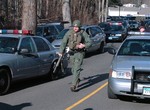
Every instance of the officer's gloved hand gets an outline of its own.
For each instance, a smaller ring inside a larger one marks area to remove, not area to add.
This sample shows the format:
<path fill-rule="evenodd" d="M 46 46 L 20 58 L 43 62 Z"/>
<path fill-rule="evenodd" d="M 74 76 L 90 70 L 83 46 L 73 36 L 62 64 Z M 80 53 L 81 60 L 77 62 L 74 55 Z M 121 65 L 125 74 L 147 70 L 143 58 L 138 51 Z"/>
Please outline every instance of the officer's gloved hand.
<path fill-rule="evenodd" d="M 62 57 L 62 53 L 57 52 L 56 54 L 60 55 L 58 56 L 61 57 Z"/>

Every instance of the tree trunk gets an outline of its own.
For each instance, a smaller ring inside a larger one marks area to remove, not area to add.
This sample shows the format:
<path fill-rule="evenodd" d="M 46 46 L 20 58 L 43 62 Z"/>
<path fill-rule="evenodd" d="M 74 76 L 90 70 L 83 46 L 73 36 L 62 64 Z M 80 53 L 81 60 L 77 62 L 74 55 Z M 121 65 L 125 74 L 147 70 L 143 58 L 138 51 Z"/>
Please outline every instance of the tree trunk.
<path fill-rule="evenodd" d="M 98 10 L 99 8 L 98 13 L 99 22 L 101 22 L 101 0 L 99 0 L 99 5 L 98 8 L 99 6 Z"/>
<path fill-rule="evenodd" d="M 37 13 L 36 9 L 37 11 L 36 6 L 37 1 L 35 0 L 23 0 L 23 4 L 22 15 L 22 30 L 31 30 L 33 35 L 34 33 L 35 35 L 36 28 L 37 14 L 36 11 Z"/>
<path fill-rule="evenodd" d="M 108 0 L 106 0 L 106 4 L 105 11 L 105 23 L 107 21 L 108 13 Z"/>
<path fill-rule="evenodd" d="M 105 8 L 104 3 L 105 0 L 102 0 L 102 23 L 104 20 L 104 12 Z"/>
<path fill-rule="evenodd" d="M 70 8 L 70 0 L 63 0 L 62 11 L 63 17 L 63 21 L 68 21 L 70 23 L 65 24 L 64 27 L 67 28 L 70 26 L 71 26 L 71 21 Z"/>

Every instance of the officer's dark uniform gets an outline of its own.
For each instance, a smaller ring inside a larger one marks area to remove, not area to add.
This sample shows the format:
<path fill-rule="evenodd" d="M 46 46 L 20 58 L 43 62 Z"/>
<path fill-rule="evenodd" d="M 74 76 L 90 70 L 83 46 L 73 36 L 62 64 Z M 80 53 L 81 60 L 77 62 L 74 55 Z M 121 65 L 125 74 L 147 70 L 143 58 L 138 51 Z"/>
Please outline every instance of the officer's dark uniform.
<path fill-rule="evenodd" d="M 70 29 L 65 35 L 62 41 L 62 44 L 61 44 L 59 52 L 62 53 L 64 53 L 66 47 L 68 46 L 70 50 L 69 52 L 70 54 L 70 59 L 73 65 L 72 66 L 73 79 L 71 89 L 71 91 L 75 91 L 76 88 L 79 82 L 79 77 L 81 69 L 81 67 L 85 53 L 85 50 L 90 47 L 91 43 L 91 41 L 88 35 L 85 31 L 81 30 L 80 30 L 77 32 L 76 32 L 72 29 Z M 75 48 L 77 44 L 79 44 L 80 43 L 85 44 L 85 48 L 81 49 L 77 49 Z M 76 26 L 80 28 L 81 25 L 79 20 L 75 20 L 73 23 L 73 26 Z"/>

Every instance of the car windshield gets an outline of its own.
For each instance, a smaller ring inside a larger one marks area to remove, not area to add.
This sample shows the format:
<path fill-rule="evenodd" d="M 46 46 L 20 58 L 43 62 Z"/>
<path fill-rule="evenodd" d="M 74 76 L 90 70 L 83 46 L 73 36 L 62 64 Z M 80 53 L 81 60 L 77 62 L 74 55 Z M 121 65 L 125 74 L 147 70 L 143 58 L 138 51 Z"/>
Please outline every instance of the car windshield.
<path fill-rule="evenodd" d="M 56 25 L 56 26 L 60 33 L 64 28 L 63 25 Z"/>
<path fill-rule="evenodd" d="M 16 51 L 19 40 L 18 38 L 6 37 L 0 37 L 0 53 L 14 53 Z"/>
<path fill-rule="evenodd" d="M 112 31 L 123 31 L 123 29 L 122 25 L 112 25 L 110 26 L 111 30 Z"/>
<path fill-rule="evenodd" d="M 139 24 L 135 21 L 129 21 L 129 24 Z"/>
<path fill-rule="evenodd" d="M 135 39 L 137 40 L 133 39 L 135 40 L 126 40 L 122 45 L 118 52 L 118 55 L 122 55 L 133 56 L 150 56 L 150 40 L 144 40 L 146 39 L 140 40 L 142 39 L 139 40 Z"/>
<path fill-rule="evenodd" d="M 57 35 L 56 39 L 63 39 L 64 36 L 69 29 L 66 29 L 62 30 L 58 36 Z"/>

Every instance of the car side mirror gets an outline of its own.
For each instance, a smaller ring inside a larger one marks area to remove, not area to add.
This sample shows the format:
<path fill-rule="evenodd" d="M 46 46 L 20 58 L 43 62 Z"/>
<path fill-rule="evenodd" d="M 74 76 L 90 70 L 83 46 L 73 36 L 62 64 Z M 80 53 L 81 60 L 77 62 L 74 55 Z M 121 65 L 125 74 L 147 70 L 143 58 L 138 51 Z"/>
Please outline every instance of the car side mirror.
<path fill-rule="evenodd" d="M 21 54 L 29 53 L 29 50 L 27 49 L 22 49 L 18 52 Z"/>
<path fill-rule="evenodd" d="M 30 53 L 28 49 L 21 49 L 19 52 L 19 54 L 30 57 L 36 57 L 37 59 L 38 55 L 37 53 Z"/>

